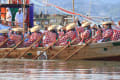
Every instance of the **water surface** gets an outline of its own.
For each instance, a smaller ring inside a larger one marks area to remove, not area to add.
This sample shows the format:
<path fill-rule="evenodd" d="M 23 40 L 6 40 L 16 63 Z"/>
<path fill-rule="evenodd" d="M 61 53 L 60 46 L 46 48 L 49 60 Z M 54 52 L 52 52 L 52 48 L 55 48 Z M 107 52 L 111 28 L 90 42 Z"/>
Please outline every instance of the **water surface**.
<path fill-rule="evenodd" d="M 0 62 L 0 80 L 120 80 L 120 62 L 116 62 L 102 61 L 66 61 L 68 62 L 62 61 L 49 61 L 31 60 L 25 60 L 7 59 L 1 59 Z"/>

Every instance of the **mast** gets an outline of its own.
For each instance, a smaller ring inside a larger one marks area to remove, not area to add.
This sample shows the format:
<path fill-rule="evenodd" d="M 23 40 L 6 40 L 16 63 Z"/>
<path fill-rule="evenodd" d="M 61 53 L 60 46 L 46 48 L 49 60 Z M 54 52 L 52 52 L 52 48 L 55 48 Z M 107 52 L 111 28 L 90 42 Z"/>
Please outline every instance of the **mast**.
<path fill-rule="evenodd" d="M 23 7 L 23 27 L 24 31 L 23 32 L 23 37 L 25 33 L 25 21 L 24 23 L 25 17 L 25 10 L 26 0 L 24 0 Z"/>
<path fill-rule="evenodd" d="M 92 5 L 92 1 L 90 0 L 89 7 L 88 17 L 89 16 L 91 16 L 91 11 Z"/>
<path fill-rule="evenodd" d="M 47 13 L 47 6 L 45 6 L 45 16 Z M 46 5 L 48 2 L 48 0 L 46 0 L 45 3 Z"/>
<path fill-rule="evenodd" d="M 72 0 L 73 9 L 73 13 L 74 13 L 75 9 L 74 8 L 74 0 Z M 75 16 L 73 15 L 73 21 L 75 21 Z"/>

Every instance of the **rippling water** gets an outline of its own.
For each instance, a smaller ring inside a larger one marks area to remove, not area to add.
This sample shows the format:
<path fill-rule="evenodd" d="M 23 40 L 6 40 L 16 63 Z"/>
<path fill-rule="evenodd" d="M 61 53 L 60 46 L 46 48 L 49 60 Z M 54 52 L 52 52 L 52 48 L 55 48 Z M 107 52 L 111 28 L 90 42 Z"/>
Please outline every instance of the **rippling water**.
<path fill-rule="evenodd" d="M 0 62 L 0 80 L 120 80 L 120 63 L 118 62 L 111 62 L 105 61 L 107 62 L 101 61 L 67 61 L 69 62 L 61 61 L 44 61 L 24 60 L 6 59 L 1 59 Z"/>

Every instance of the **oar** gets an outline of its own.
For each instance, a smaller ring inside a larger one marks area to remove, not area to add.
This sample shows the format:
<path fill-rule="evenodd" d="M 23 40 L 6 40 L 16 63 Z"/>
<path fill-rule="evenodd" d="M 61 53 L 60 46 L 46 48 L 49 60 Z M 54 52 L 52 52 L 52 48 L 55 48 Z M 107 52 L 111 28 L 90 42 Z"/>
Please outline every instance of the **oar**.
<path fill-rule="evenodd" d="M 76 55 L 79 51 L 87 46 L 88 46 L 89 42 L 90 44 L 92 40 L 91 38 L 86 44 L 79 48 L 69 56 L 65 59 L 65 61 L 69 60 L 72 56 Z"/>
<path fill-rule="evenodd" d="M 54 42 L 53 41 L 52 45 L 49 46 L 45 49 L 44 49 L 42 53 L 33 58 L 34 59 L 36 59 L 40 56 L 51 47 L 59 41 L 64 35 L 61 36 L 61 37 Z"/>
<path fill-rule="evenodd" d="M 15 49 L 16 50 L 17 47 L 22 43 L 23 43 L 23 41 L 29 36 L 26 37 L 22 40 L 17 43 L 19 44 L 15 44 L 17 45 L 13 48 L 4 56 L 1 58 L 6 58 L 10 53 L 11 55 L 11 51 L 12 53 Z"/>
<path fill-rule="evenodd" d="M 0 47 L 4 45 L 8 40 L 9 39 L 8 37 L 5 41 L 0 44 Z"/>
<path fill-rule="evenodd" d="M 49 59 L 53 59 L 63 51 L 69 46 L 71 45 L 69 44 L 67 44 L 67 45 L 56 53 L 57 54 L 52 57 Z M 78 37 L 76 38 L 73 40 L 72 40 L 71 44 L 76 40 L 77 40 Z"/>
<path fill-rule="evenodd" d="M 44 34 L 42 34 L 40 38 L 39 38 L 34 42 L 29 46 L 31 47 L 27 47 L 29 48 L 25 50 L 21 55 L 17 57 L 19 59 L 27 53 L 36 43 L 42 39 Z"/>

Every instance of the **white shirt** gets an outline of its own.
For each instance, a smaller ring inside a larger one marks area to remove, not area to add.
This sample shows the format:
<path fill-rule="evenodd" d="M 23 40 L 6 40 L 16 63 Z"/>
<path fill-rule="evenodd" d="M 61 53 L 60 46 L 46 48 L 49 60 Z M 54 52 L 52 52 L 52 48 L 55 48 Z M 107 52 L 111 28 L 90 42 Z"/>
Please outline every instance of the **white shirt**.
<path fill-rule="evenodd" d="M 19 23 L 23 23 L 23 15 L 22 11 L 19 15 L 19 12 L 17 12 L 15 18 L 15 22 L 19 24 Z"/>
<path fill-rule="evenodd" d="M 11 23 L 12 19 L 12 16 L 10 11 L 9 10 L 6 14 L 6 21 L 10 21 Z M 11 16 L 11 17 L 10 18 L 10 16 Z"/>

